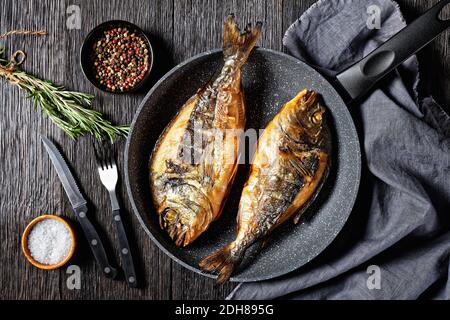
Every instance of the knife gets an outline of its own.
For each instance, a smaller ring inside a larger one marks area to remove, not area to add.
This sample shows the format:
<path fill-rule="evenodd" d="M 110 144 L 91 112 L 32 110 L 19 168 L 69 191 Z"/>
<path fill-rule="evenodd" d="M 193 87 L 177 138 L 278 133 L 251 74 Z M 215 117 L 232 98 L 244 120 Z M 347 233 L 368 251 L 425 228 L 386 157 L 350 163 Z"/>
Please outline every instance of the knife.
<path fill-rule="evenodd" d="M 117 275 L 117 271 L 109 262 L 102 242 L 97 232 L 87 216 L 87 202 L 79 190 L 74 178 L 61 154 L 54 144 L 48 139 L 41 135 L 42 142 L 54 166 L 68 198 L 80 224 L 94 256 L 103 273 L 104 273 L 106 277 L 114 279 Z"/>

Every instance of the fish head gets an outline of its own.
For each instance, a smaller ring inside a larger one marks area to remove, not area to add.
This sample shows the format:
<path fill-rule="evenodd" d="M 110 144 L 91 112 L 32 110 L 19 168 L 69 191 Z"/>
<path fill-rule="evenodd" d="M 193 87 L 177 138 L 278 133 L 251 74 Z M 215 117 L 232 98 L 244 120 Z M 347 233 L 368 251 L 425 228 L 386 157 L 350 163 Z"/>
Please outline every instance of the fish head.
<path fill-rule="evenodd" d="M 208 228 L 209 222 L 211 222 L 212 213 L 208 205 L 201 196 L 191 190 L 190 193 L 185 193 L 181 192 L 173 195 L 168 195 L 160 208 L 159 220 L 161 228 L 166 230 L 171 239 L 172 239 L 178 247 L 185 247 L 191 243 L 202 233 Z"/>
<path fill-rule="evenodd" d="M 322 134 L 324 130 L 323 129 L 325 126 L 325 116 L 324 118 L 325 109 L 320 103 L 316 92 L 308 90 L 304 90 L 298 95 L 296 102 L 295 115 L 304 130 L 304 133 L 309 137 L 312 142 L 320 140 Z"/>

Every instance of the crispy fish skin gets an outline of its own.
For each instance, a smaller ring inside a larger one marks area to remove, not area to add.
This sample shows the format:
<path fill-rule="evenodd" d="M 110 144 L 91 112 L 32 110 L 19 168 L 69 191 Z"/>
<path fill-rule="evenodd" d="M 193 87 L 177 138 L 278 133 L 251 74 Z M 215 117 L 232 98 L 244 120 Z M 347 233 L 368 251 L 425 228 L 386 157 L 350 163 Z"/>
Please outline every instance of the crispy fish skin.
<path fill-rule="evenodd" d="M 259 140 L 251 168 L 249 177 L 242 192 L 237 219 L 237 234 L 236 239 L 217 252 L 203 259 L 199 265 L 205 271 L 215 271 L 219 273 L 218 282 L 223 283 L 229 279 L 235 267 L 239 264 L 245 253 L 246 249 L 256 241 L 267 236 L 278 226 L 291 218 L 297 223 L 300 217 L 319 192 L 328 173 L 331 144 L 329 131 L 323 116 L 325 109 L 318 102 L 317 95 L 314 91 L 303 90 L 295 98 L 288 102 L 267 126 Z"/>
<path fill-rule="evenodd" d="M 209 227 L 210 223 L 219 217 L 237 170 L 238 160 L 239 138 L 237 132 L 245 128 L 245 110 L 244 97 L 241 85 L 241 69 L 247 60 L 261 33 L 261 22 L 252 29 L 249 24 L 242 34 L 236 24 L 233 16 L 229 16 L 224 23 L 224 42 L 223 46 L 224 64 L 219 75 L 208 83 L 187 101 L 159 138 L 150 160 L 150 186 L 154 204 L 157 209 L 161 228 L 166 230 L 177 246 L 187 246 Z"/>

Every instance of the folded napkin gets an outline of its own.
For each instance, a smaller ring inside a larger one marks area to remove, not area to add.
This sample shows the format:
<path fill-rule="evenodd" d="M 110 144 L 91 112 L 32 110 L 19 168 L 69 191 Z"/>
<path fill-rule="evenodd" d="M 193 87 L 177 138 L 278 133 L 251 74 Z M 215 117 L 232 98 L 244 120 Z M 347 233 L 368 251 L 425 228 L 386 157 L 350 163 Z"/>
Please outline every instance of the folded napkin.
<path fill-rule="evenodd" d="M 450 241 L 450 119 L 431 97 L 421 99 L 416 90 L 419 79 L 417 58 L 413 57 L 402 65 L 370 94 L 360 105 L 354 106 L 352 112 L 359 131 L 363 157 L 363 170 L 358 200 L 346 225 L 333 243 L 313 261 L 292 273 L 269 281 L 241 284 L 229 295 L 228 299 L 408 299 L 425 298 L 450 299 L 449 263 Z M 342 70 L 369 53 L 405 26 L 404 20 L 397 4 L 389 0 L 321 0 L 315 4 L 288 29 L 283 41 L 290 54 L 312 65 L 323 73 L 331 76 Z M 375 6 L 381 10 L 381 29 L 368 28 L 368 7 Z"/>

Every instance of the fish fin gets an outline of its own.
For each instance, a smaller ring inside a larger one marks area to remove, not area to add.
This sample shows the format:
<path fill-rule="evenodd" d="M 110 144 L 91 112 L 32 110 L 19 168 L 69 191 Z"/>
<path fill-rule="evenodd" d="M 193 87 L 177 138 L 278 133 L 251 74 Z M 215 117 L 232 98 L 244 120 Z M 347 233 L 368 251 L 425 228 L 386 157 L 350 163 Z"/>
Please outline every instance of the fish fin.
<path fill-rule="evenodd" d="M 305 210 L 301 210 L 303 209 L 300 210 L 294 215 L 293 220 L 294 224 L 298 224 L 299 221 Z"/>
<path fill-rule="evenodd" d="M 203 176 L 204 178 L 208 178 L 208 180 L 207 180 L 209 184 L 213 182 L 214 172 L 214 164 L 213 166 L 214 157 L 213 152 L 214 154 L 214 144 L 209 144 L 206 149 L 204 153 L 204 156 L 202 160 L 202 164 Z"/>
<path fill-rule="evenodd" d="M 261 34 L 262 22 L 257 22 L 255 27 L 252 27 L 249 23 L 241 34 L 241 32 L 237 25 L 233 13 L 226 18 L 224 25 L 223 48 L 224 58 L 237 54 L 239 59 L 241 63 L 245 63 L 250 53 L 256 44 Z"/>
<path fill-rule="evenodd" d="M 211 272 L 215 271 L 219 273 L 217 281 L 220 285 L 226 282 L 231 276 L 235 268 L 241 261 L 243 252 L 238 251 L 238 254 L 231 250 L 234 248 L 234 243 L 232 242 L 227 245 L 218 251 L 203 259 L 199 264 L 200 268 L 205 271 Z"/>
<path fill-rule="evenodd" d="M 289 162 L 298 172 L 300 174 L 303 176 L 313 177 L 313 174 L 309 168 L 305 166 L 305 165 L 301 159 L 297 158 L 291 158 L 290 157 Z"/>
<path fill-rule="evenodd" d="M 265 236 L 262 241 L 260 249 L 262 249 L 266 248 L 271 240 L 271 238 L 270 234 L 266 236 Z"/>

